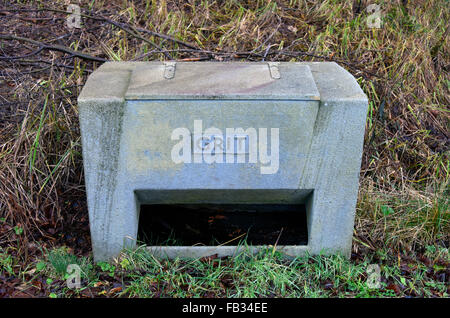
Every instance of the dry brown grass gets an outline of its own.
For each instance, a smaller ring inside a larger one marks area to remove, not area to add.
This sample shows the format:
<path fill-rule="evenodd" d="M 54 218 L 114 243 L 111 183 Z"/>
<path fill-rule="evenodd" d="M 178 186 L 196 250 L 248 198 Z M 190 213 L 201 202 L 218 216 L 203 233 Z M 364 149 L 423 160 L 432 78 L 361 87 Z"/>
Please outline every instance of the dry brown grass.
<path fill-rule="evenodd" d="M 171 58 L 189 60 L 251 60 L 312 61 L 334 60 L 349 70 L 358 80 L 370 100 L 361 177 L 361 185 L 355 236 L 355 248 L 361 245 L 375 249 L 383 244 L 411 247 L 439 242 L 448 245 L 449 222 L 448 211 L 449 153 L 449 18 L 448 1 L 395 1 L 380 4 L 384 12 L 382 29 L 368 29 L 366 23 L 365 1 L 360 7 L 348 1 L 327 0 L 323 1 L 186 1 L 150 1 L 94 1 L 83 1 L 83 29 L 71 31 L 65 27 L 65 14 L 46 10 L 27 12 L 22 9 L 50 8 L 64 10 L 64 1 L 43 3 L 31 1 L 26 4 L 5 2 L 1 8 L 14 8 L 20 11 L 0 11 L 2 33 L 18 35 L 47 43 L 64 45 L 94 56 L 115 60 L 150 60 Z M 25 251 L 29 240 L 43 238 L 51 242 L 60 227 L 74 221 L 76 213 L 86 214 L 83 186 L 81 152 L 77 119 L 76 98 L 87 76 L 99 63 L 70 57 L 59 52 L 44 50 L 35 56 L 0 60 L 1 78 L 0 165 L 0 245 L 19 244 Z M 32 44 L 6 40 L 1 42 L 0 56 L 24 56 L 36 49 Z M 179 42 L 153 35 L 147 30 L 175 37 Z M 98 18 L 122 23 L 120 28 Z M 73 201 L 81 202 L 81 208 L 73 206 Z M 17 227 L 25 230 L 21 235 Z"/>

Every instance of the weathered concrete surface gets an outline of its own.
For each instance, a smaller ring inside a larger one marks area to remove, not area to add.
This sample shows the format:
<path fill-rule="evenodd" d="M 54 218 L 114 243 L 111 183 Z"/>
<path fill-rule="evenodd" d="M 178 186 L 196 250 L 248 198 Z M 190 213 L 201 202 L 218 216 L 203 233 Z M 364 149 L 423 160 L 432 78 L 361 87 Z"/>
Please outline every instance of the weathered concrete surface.
<path fill-rule="evenodd" d="M 204 62 L 195 64 L 195 69 L 192 63 L 176 63 L 175 78 L 168 80 L 164 79 L 165 66 L 161 63 L 147 63 L 135 69 L 132 74 L 126 97 L 128 99 L 140 100 L 145 99 L 200 99 L 204 100 L 217 99 L 260 99 L 281 100 L 292 99 L 319 100 L 319 94 L 313 78 L 308 66 L 289 63 L 283 63 L 278 66 L 279 72 L 283 75 L 280 80 L 272 78 L 267 63 L 229 63 Z"/>
<path fill-rule="evenodd" d="M 174 79 L 164 78 L 165 65 L 159 62 L 111 62 L 103 65 L 90 76 L 78 99 L 89 213 L 94 255 L 96 261 L 105 260 L 117 255 L 124 246 L 135 246 L 140 204 L 175 203 L 306 203 L 308 216 L 308 246 L 282 246 L 284 253 L 294 256 L 306 253 L 339 253 L 349 256 L 350 252 L 367 107 L 367 99 L 353 77 L 336 63 L 279 63 L 280 79 L 271 78 L 266 63 L 177 63 Z M 185 127 L 192 131 L 195 119 L 203 120 L 203 129 L 213 126 L 223 130 L 229 127 L 279 128 L 279 168 L 275 174 L 260 174 L 261 163 L 222 164 L 218 163 L 174 163 L 170 156 L 174 142 L 170 137 L 174 128 Z M 234 247 L 152 247 L 154 254 L 170 256 L 199 257 L 212 254 L 231 255 L 236 251 Z"/>

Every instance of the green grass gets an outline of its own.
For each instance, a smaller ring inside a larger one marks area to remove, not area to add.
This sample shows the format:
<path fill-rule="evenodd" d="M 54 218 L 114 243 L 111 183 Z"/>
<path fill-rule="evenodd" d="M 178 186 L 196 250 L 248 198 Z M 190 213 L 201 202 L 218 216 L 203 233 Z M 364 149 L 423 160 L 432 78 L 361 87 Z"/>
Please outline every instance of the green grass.
<path fill-rule="evenodd" d="M 136 249 L 124 251 L 116 261 L 110 263 L 102 262 L 95 265 L 86 257 L 79 258 L 71 254 L 65 249 L 52 250 L 48 254 L 46 260 L 36 263 L 41 267 L 39 272 L 48 283 L 48 292 L 58 297 L 102 296 L 113 297 L 257 297 L 397 297 L 405 296 L 434 297 L 449 297 L 446 281 L 440 281 L 439 275 L 448 270 L 449 254 L 448 249 L 428 245 L 424 254 L 399 258 L 388 250 L 381 249 L 373 253 L 369 253 L 362 258 L 349 260 L 338 255 L 332 256 L 306 256 L 288 260 L 280 252 L 268 247 L 254 256 L 245 249 L 237 256 L 228 258 L 176 259 L 172 260 L 155 258 L 142 246 Z M 80 265 L 90 275 L 82 275 L 82 289 L 69 289 L 65 284 L 65 268 L 71 263 Z M 369 264 L 377 264 L 380 269 L 380 287 L 374 287 L 368 284 L 369 275 L 368 268 Z M 42 271 L 42 262 L 47 264 Z"/>
<path fill-rule="evenodd" d="M 14 264 L 16 260 L 14 259 L 12 255 L 8 253 L 9 248 L 4 250 L 4 249 L 0 247 L 0 273 L 5 273 L 10 275 L 14 275 Z"/>
<path fill-rule="evenodd" d="M 68 252 L 67 248 L 62 247 L 50 250 L 47 255 L 48 268 L 52 269 L 54 271 L 50 275 L 55 278 L 67 278 L 67 267 L 72 264 L 80 266 L 81 271 L 81 278 L 89 279 L 92 273 L 91 273 L 93 266 L 87 258 L 80 258 Z"/>

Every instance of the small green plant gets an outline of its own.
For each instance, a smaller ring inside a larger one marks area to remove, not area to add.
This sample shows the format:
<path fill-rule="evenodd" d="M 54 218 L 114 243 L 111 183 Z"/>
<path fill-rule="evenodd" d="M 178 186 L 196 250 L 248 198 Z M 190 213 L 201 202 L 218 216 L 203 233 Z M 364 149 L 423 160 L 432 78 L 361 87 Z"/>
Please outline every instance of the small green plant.
<path fill-rule="evenodd" d="M 46 262 L 42 261 L 41 261 L 37 263 L 36 266 L 36 271 L 39 272 L 40 272 L 46 269 L 47 265 Z"/>
<path fill-rule="evenodd" d="M 15 234 L 19 236 L 22 235 L 23 231 L 23 228 L 19 226 L 15 226 L 14 228 Z"/>
<path fill-rule="evenodd" d="M 381 208 L 381 212 L 382 212 L 384 216 L 386 216 L 390 215 L 394 213 L 394 211 L 391 207 L 384 205 L 382 205 Z"/>
<path fill-rule="evenodd" d="M 123 258 L 120 262 L 121 268 L 125 270 L 131 269 L 131 264 L 129 260 L 125 258 Z"/>
<path fill-rule="evenodd" d="M 75 255 L 68 253 L 67 249 L 63 248 L 59 248 L 59 249 L 52 250 L 48 255 L 48 259 L 49 263 L 53 266 L 53 268 L 58 276 L 64 277 L 66 274 L 67 265 L 72 264 L 80 265 L 80 263 L 78 259 Z"/>
<path fill-rule="evenodd" d="M 47 257 L 47 261 L 51 266 L 50 276 L 54 275 L 54 278 L 65 279 L 68 277 L 67 269 L 68 265 L 73 264 L 79 266 L 81 271 L 80 273 L 81 277 L 89 280 L 94 278 L 93 266 L 88 258 L 79 258 L 75 255 L 71 254 L 66 248 L 62 247 L 62 248 L 55 249 L 50 251 Z"/>
<path fill-rule="evenodd" d="M 110 277 L 114 277 L 116 268 L 115 266 L 110 264 L 106 262 L 100 262 L 96 264 L 103 272 L 107 272 Z"/>
<path fill-rule="evenodd" d="M 7 273 L 10 275 L 14 275 L 13 266 L 13 260 L 12 256 L 7 253 L 8 249 L 4 250 L 0 247 L 0 273 L 6 272 Z"/>

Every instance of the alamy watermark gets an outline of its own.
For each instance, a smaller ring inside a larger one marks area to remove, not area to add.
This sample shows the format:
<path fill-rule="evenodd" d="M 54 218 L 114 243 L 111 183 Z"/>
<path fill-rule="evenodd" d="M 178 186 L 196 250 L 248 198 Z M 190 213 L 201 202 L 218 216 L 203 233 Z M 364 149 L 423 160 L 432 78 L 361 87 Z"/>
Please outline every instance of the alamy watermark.
<path fill-rule="evenodd" d="M 378 289 L 381 288 L 381 270 L 378 264 L 371 264 L 367 266 L 366 272 L 368 276 L 366 283 L 367 287 L 374 289 Z"/>
<path fill-rule="evenodd" d="M 66 21 L 67 25 L 70 29 L 75 28 L 81 28 L 81 11 L 80 6 L 79 6 L 75 4 L 69 4 L 67 8 L 67 12 L 71 13 L 66 17 Z"/>
<path fill-rule="evenodd" d="M 366 21 L 367 27 L 372 28 L 381 28 L 381 9 L 380 5 L 376 4 L 371 4 L 367 6 L 366 10 L 369 14 Z"/>
<path fill-rule="evenodd" d="M 75 264 L 69 264 L 67 267 L 66 271 L 67 275 L 66 283 L 68 288 L 72 289 L 77 288 L 77 289 L 81 288 L 81 269 L 79 265 Z"/>
<path fill-rule="evenodd" d="M 174 129 L 171 135 L 171 140 L 178 141 L 173 147 L 171 153 L 171 158 L 174 163 L 205 163 L 209 164 L 216 163 L 244 163 L 246 162 L 255 164 L 259 162 L 261 164 L 260 171 L 261 174 L 274 174 L 278 171 L 279 165 L 279 128 L 270 128 L 270 152 L 269 154 L 268 128 L 255 128 L 251 127 L 244 130 L 243 128 L 225 128 L 225 135 L 219 128 L 213 127 L 209 127 L 203 131 L 203 124 L 202 120 L 194 120 L 194 129 L 193 136 L 188 128 L 182 127 Z"/>

